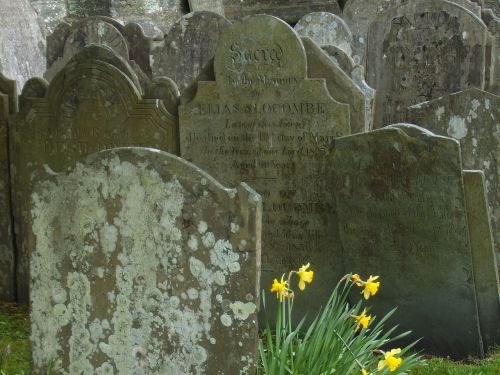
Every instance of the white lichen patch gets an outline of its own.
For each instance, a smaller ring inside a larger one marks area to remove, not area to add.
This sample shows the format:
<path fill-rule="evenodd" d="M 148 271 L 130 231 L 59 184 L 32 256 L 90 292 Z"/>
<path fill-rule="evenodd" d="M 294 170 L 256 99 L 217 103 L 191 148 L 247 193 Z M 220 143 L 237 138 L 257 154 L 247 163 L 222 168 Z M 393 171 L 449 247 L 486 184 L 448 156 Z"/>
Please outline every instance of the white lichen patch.
<path fill-rule="evenodd" d="M 450 119 L 448 125 L 447 134 L 451 137 L 456 139 L 459 140 L 463 138 L 467 135 L 468 131 L 467 125 L 465 119 L 459 116 L 453 115 Z"/>
<path fill-rule="evenodd" d="M 226 327 L 230 327 L 232 324 L 232 318 L 227 314 L 222 314 L 220 318 L 221 323 Z"/>
<path fill-rule="evenodd" d="M 242 320 L 246 320 L 252 314 L 256 312 L 256 306 L 253 302 L 249 302 L 245 303 L 243 302 L 237 301 L 235 302 L 230 304 L 230 306 L 229 306 L 233 312 L 235 319 Z"/>

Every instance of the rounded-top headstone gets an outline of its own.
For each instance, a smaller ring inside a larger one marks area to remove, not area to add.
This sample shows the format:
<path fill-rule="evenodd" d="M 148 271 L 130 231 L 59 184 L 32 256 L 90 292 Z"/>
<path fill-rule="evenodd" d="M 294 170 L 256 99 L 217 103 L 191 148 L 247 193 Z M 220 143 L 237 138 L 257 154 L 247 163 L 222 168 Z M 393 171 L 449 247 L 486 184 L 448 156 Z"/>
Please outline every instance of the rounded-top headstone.
<path fill-rule="evenodd" d="M 305 79 L 306 75 L 306 57 L 304 48 L 297 33 L 286 23 L 276 17 L 259 15 L 247 17 L 224 32 L 218 44 L 214 61 L 214 68 L 217 81 L 226 85 L 237 86 L 244 85 L 245 80 L 254 79 L 263 83 L 268 82 L 274 82 L 278 80 Z M 247 37 L 252 34 L 252 38 Z"/>
<path fill-rule="evenodd" d="M 301 18 L 295 26 L 295 29 L 300 36 L 305 36 L 309 37 L 321 47 L 328 45 L 333 45 L 343 50 L 350 56 L 352 52 L 352 47 L 351 47 L 353 39 L 351 31 L 345 21 L 337 15 L 326 12 L 317 12 L 308 14 Z"/>

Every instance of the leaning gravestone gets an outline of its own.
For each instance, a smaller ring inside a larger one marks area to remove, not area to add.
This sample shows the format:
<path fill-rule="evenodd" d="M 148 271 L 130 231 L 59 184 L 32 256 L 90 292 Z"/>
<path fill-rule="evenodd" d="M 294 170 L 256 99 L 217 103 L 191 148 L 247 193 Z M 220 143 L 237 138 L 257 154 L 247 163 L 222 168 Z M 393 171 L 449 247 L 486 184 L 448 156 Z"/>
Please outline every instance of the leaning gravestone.
<path fill-rule="evenodd" d="M 44 170 L 36 177 L 32 203 L 31 311 L 32 333 L 32 355 L 35 374 L 44 374 L 50 361 L 65 373 L 104 374 L 222 374 L 254 374 L 257 360 L 261 210 L 261 197 L 243 183 L 238 189 L 227 189 L 198 168 L 175 156 L 154 149 L 122 148 L 95 154 L 73 165 L 63 175 Z"/>
<path fill-rule="evenodd" d="M 375 102 L 375 127 L 379 128 L 388 124 L 403 120 L 408 106 L 472 87 L 483 88 L 485 72 L 485 51 L 487 32 L 485 25 L 480 19 L 460 6 L 446 1 L 418 0 L 388 10 L 380 15 L 371 25 L 368 37 L 367 72 L 367 83 L 377 91 Z"/>
<path fill-rule="evenodd" d="M 204 66 L 214 55 L 217 44 L 220 39 L 222 33 L 230 26 L 230 22 L 222 16 L 211 12 L 203 11 L 187 14 L 175 23 L 165 37 L 164 41 L 161 46 L 154 47 L 151 52 L 152 70 L 154 76 L 166 76 L 174 80 L 181 92 L 194 81 Z"/>
<path fill-rule="evenodd" d="M 337 15 L 326 12 L 316 12 L 305 15 L 301 18 L 294 28 L 300 36 L 310 37 L 313 41 L 321 47 L 332 45 L 341 49 L 349 56 L 351 55 L 353 39 L 351 31 L 343 19 Z"/>
<path fill-rule="evenodd" d="M 337 0 L 276 0 L 272 1 L 266 0 L 247 0 L 243 1 L 237 0 L 223 0 L 225 16 L 231 20 L 240 19 L 248 15 L 263 14 L 267 14 L 275 16 L 291 24 L 295 24 L 303 16 L 309 13 L 322 11 L 331 13 L 340 14 L 341 10 Z"/>
<path fill-rule="evenodd" d="M 195 98 L 179 107 L 181 156 L 200 166 L 227 184 L 243 181 L 250 183 L 264 198 L 262 278 L 263 289 L 270 287 L 273 279 L 308 262 L 316 269 L 317 282 L 322 288 L 306 289 L 305 296 L 297 298 L 294 310 L 302 315 L 306 309 L 312 312 L 326 301 L 343 270 L 335 230 L 331 192 L 324 175 L 329 166 L 323 154 L 331 140 L 338 136 L 350 134 L 348 106 L 335 102 L 329 94 L 323 80 L 306 78 L 306 55 L 300 39 L 291 27 L 275 17 L 262 15 L 248 17 L 226 30 L 219 41 L 214 59 L 215 82 L 199 81 Z"/>
<path fill-rule="evenodd" d="M 15 283 L 15 253 L 13 237 L 12 212 L 11 208 L 10 187 L 9 157 L 8 150 L 8 116 L 14 114 L 17 110 L 17 95 L 16 82 L 8 79 L 0 73 L 0 301 L 14 302 L 16 298 Z"/>
<path fill-rule="evenodd" d="M 339 227 L 346 269 L 364 275 L 379 275 L 382 286 L 373 309 L 377 316 L 399 307 L 394 316 L 403 331 L 411 330 L 412 334 L 405 340 L 411 341 L 422 338 L 417 345 L 429 353 L 461 357 L 471 354 L 482 354 L 469 234 L 459 145 L 456 140 L 435 135 L 414 125 L 401 124 L 367 133 L 337 139 L 333 145 L 332 169 L 334 177 L 332 189 L 336 199 Z"/>
<path fill-rule="evenodd" d="M 462 161 L 465 169 L 479 169 L 484 171 L 486 183 L 486 189 L 488 196 L 488 202 L 495 241 L 496 252 L 500 261 L 500 130 L 500 97 L 477 89 L 471 89 L 449 95 L 413 106 L 408 109 L 408 116 L 409 120 L 437 134 L 451 137 L 456 139 L 460 142 L 462 153 Z"/>
<path fill-rule="evenodd" d="M 464 171 L 463 177 L 464 181 L 465 198 L 467 203 L 467 214 L 472 253 L 472 260 L 478 307 L 481 334 L 485 348 L 491 347 L 500 342 L 500 285 L 497 264 L 493 244 L 492 232 L 489 220 L 489 216 L 484 184 L 484 174 L 480 171 Z"/>
<path fill-rule="evenodd" d="M 81 157 L 100 150 L 124 146 L 143 146 L 178 153 L 178 129 L 177 120 L 156 100 L 142 98 L 135 84 L 120 70 L 108 63 L 87 57 L 85 50 L 78 55 L 57 75 L 48 88 L 47 93 L 31 99 L 26 94 L 20 98 L 24 104 L 19 113 L 11 122 L 12 179 L 14 195 L 13 200 L 19 253 L 17 266 L 18 286 L 18 296 L 23 303 L 27 301 L 28 275 L 28 249 L 25 243 L 26 228 L 29 212 L 29 184 L 33 171 L 42 164 L 48 164 L 53 170 L 60 171 Z"/>

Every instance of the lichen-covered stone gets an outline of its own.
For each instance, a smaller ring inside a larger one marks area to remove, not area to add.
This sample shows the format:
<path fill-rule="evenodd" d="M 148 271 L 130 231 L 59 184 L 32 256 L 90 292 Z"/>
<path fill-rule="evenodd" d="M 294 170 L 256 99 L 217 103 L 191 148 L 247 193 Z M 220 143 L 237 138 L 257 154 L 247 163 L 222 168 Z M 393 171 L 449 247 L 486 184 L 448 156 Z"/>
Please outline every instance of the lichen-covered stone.
<path fill-rule="evenodd" d="M 405 342 L 421 339 L 416 345 L 427 352 L 459 358 L 471 354 L 482 355 L 482 346 L 478 317 L 466 204 L 464 193 L 459 143 L 451 138 L 439 136 L 415 125 L 399 124 L 371 132 L 336 139 L 332 147 L 332 191 L 335 196 L 344 263 L 347 270 L 364 276 L 380 275 L 381 288 L 372 306 L 374 315 L 381 316 L 397 306 L 393 322 L 399 324 L 401 331 L 412 330 Z"/>
<path fill-rule="evenodd" d="M 165 76 L 171 78 L 177 85 L 181 93 L 196 79 L 201 70 L 210 59 L 214 56 L 216 47 L 222 33 L 230 26 L 230 22 L 220 15 L 206 11 L 188 13 L 177 21 L 165 36 L 164 42 L 153 48 L 151 52 L 152 70 L 153 76 Z"/>
<path fill-rule="evenodd" d="M 226 29 L 218 43 L 212 70 L 215 74 L 215 81 L 198 81 L 194 98 L 183 102 L 179 108 L 181 156 L 195 163 L 228 185 L 242 181 L 247 182 L 264 196 L 262 279 L 263 288 L 269 288 L 274 278 L 310 262 L 317 275 L 317 282 L 321 287 L 307 289 L 295 302 L 294 310 L 300 317 L 308 310 L 312 316 L 319 306 L 324 304 L 331 292 L 331 288 L 341 276 L 342 267 L 335 229 L 336 225 L 332 207 L 333 199 L 324 173 L 329 166 L 323 153 L 331 140 L 338 136 L 350 134 L 349 107 L 332 99 L 323 79 L 308 79 L 306 51 L 297 33 L 284 22 L 274 17 L 261 15 L 248 17 Z M 269 311 L 274 311 L 275 296 L 267 299 Z"/>
<path fill-rule="evenodd" d="M 227 189 L 198 168 L 175 156 L 151 149 L 125 148 L 103 151 L 74 164 L 63 174 L 41 170 L 35 179 L 32 200 L 31 313 L 33 374 L 43 374 L 50 361 L 65 374 L 254 374 L 257 361 L 259 284 L 261 197 L 243 183 L 238 189 Z"/>
<path fill-rule="evenodd" d="M 487 30 L 482 20 L 462 7 L 446 1 L 424 0 L 416 0 L 395 8 L 391 8 L 382 14 L 372 23 L 368 34 L 367 69 L 367 83 L 377 91 L 375 102 L 375 127 L 379 128 L 405 119 L 407 107 L 427 100 L 431 100 L 450 93 L 473 87 L 482 88 L 484 84 L 485 70 L 485 55 L 487 40 Z"/>
<path fill-rule="evenodd" d="M 156 99 L 143 99 L 138 89 L 129 77 L 116 67 L 106 62 L 94 59 L 84 50 L 71 61 L 66 66 L 54 79 L 43 97 L 21 97 L 23 104 L 21 111 L 11 120 L 11 155 L 14 210 L 18 243 L 18 295 L 21 301 L 27 301 L 28 275 L 28 250 L 25 243 L 29 210 L 29 183 L 33 172 L 39 165 L 48 164 L 54 171 L 61 171 L 68 165 L 84 156 L 97 151 L 122 146 L 148 146 L 178 154 L 178 130 L 177 119 L 172 115 Z M 100 49 L 96 45 L 88 48 Z"/>
<path fill-rule="evenodd" d="M 15 279 L 15 251 L 13 237 L 13 226 L 10 193 L 11 184 L 10 181 L 8 143 L 8 116 L 14 114 L 17 110 L 17 95 L 16 82 L 8 79 L 0 73 L 0 301 L 7 301 L 12 302 L 16 300 Z"/>
<path fill-rule="evenodd" d="M 482 339 L 486 350 L 493 347 L 496 343 L 500 342 L 500 285 L 496 258 L 493 243 L 492 230 L 490 223 L 484 181 L 484 174 L 480 171 L 473 171 L 467 170 L 463 173 L 465 197 L 467 204 L 467 214 L 472 254 L 472 260 L 478 307 L 479 319 Z"/>
<path fill-rule="evenodd" d="M 191 12 L 204 11 L 210 11 L 218 14 L 224 17 L 225 15 L 223 3 L 223 0 L 189 0 L 189 7 Z"/>
<path fill-rule="evenodd" d="M 478 169 L 484 171 L 486 188 L 489 208 L 495 241 L 496 252 L 500 261 L 500 97 L 478 89 L 469 89 L 416 105 L 408 108 L 408 116 L 409 120 L 437 134 L 454 138 L 460 142 L 463 166 L 467 169 Z"/>

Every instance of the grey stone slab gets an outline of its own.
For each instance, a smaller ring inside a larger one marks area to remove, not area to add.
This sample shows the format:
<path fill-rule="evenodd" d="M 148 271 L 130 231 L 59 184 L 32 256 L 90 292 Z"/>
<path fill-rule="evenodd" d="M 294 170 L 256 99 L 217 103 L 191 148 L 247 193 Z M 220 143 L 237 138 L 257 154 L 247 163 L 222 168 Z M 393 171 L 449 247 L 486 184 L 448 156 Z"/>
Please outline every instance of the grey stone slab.
<path fill-rule="evenodd" d="M 179 106 L 181 156 L 201 167 L 226 184 L 231 185 L 244 180 L 263 196 L 264 204 L 263 221 L 262 288 L 270 288 L 273 279 L 308 262 L 315 271 L 315 282 L 325 287 L 307 289 L 295 301 L 294 311 L 301 317 L 306 310 L 313 314 L 327 299 L 343 271 L 335 228 L 336 224 L 332 209 L 333 198 L 325 176 L 329 165 L 324 155 L 332 138 L 350 133 L 348 105 L 337 103 L 330 95 L 323 79 L 307 79 L 306 51 L 295 31 L 283 21 L 271 16 L 249 16 L 227 29 L 219 41 L 214 60 L 215 81 L 197 81 L 195 98 Z M 268 298 L 269 311 L 274 311 L 275 298 Z"/>
<path fill-rule="evenodd" d="M 408 109 L 408 117 L 412 122 L 430 130 L 437 134 L 451 137 L 456 139 L 460 142 L 462 153 L 462 161 L 465 169 L 478 169 L 483 170 L 485 174 L 489 208 L 495 241 L 496 252 L 500 260 L 500 131 L 500 97 L 477 89 L 471 89 L 449 95 L 413 106 Z"/>
<path fill-rule="evenodd" d="M 347 270 L 364 276 L 379 275 L 381 286 L 372 304 L 373 314 L 380 316 L 397 306 L 397 310 L 392 318 L 402 331 L 411 330 L 412 334 L 404 340 L 407 342 L 422 338 L 417 346 L 426 352 L 458 358 L 471 354 L 482 355 L 482 349 L 473 272 L 472 258 L 462 174 L 459 143 L 454 139 L 435 135 L 422 128 L 406 124 L 400 124 L 371 132 L 340 138 L 334 141 L 332 153 L 333 192 L 335 196 L 340 235 L 344 251 L 343 258 Z M 356 293 L 355 300 L 362 297 Z"/>
<path fill-rule="evenodd" d="M 223 0 L 189 0 L 189 6 L 191 12 L 200 11 L 210 11 L 218 14 L 224 17 L 225 15 L 224 9 Z"/>
<path fill-rule="evenodd" d="M 368 37 L 367 72 L 367 83 L 377 91 L 375 102 L 375 127 L 379 128 L 405 119 L 407 107 L 425 101 L 434 99 L 444 95 L 473 87 L 484 88 L 485 66 L 485 50 L 487 42 L 487 28 L 480 19 L 462 7 L 447 1 L 417 0 L 391 9 L 381 14 L 371 25 Z"/>
<path fill-rule="evenodd" d="M 18 296 L 21 301 L 26 302 L 28 289 L 28 249 L 25 241 L 29 211 L 29 184 L 33 171 L 42 164 L 47 164 L 55 171 L 61 171 L 68 165 L 82 157 L 97 151 L 121 146 L 140 146 L 151 147 L 178 154 L 178 120 L 154 99 L 143 99 L 136 85 L 120 70 L 109 63 L 78 55 L 53 79 L 44 97 L 29 97 L 27 92 L 21 98 L 26 104 L 10 123 L 11 139 L 13 198 L 16 229 L 18 244 Z"/>
<path fill-rule="evenodd" d="M 490 35 L 489 52 L 487 49 L 487 61 L 486 72 L 489 76 L 485 76 L 485 90 L 500 96 L 500 18 L 494 15 L 491 9 L 483 9 L 482 14 L 482 19 L 488 29 Z"/>
<path fill-rule="evenodd" d="M 177 86 L 174 81 L 167 77 L 157 77 L 152 80 L 144 96 L 145 99 L 160 99 L 168 112 L 174 116 L 178 118 L 178 108 L 180 100 L 180 93 Z"/>
<path fill-rule="evenodd" d="M 35 178 L 32 202 L 31 313 L 33 374 L 44 374 L 49 362 L 66 373 L 105 374 L 109 373 L 180 374 L 254 374 L 257 361 L 260 245 L 262 203 L 260 196 L 243 183 L 236 189 L 227 189 L 200 169 L 175 156 L 154 149 L 126 148 L 103 151 L 72 165 L 62 174 L 42 170 Z"/>
<path fill-rule="evenodd" d="M 297 23 L 300 18 L 309 13 L 321 11 L 340 14 L 341 10 L 337 0 L 317 0 L 313 1 L 307 0 L 276 0 L 272 1 L 264 0 L 246 0 L 243 2 L 239 0 L 223 0 L 225 16 L 232 20 L 240 19 L 247 15 L 266 14 L 275 16 L 291 24 Z"/>
<path fill-rule="evenodd" d="M 56 28 L 59 23 L 68 15 L 67 6 L 67 0 L 28 0 L 38 16 L 38 21 L 42 27 L 46 35 L 51 34 Z M 14 2 L 11 3 L 15 4 Z"/>
<path fill-rule="evenodd" d="M 153 76 L 166 76 L 172 79 L 177 85 L 181 93 L 194 81 L 204 66 L 214 55 L 217 44 L 220 39 L 222 33 L 230 26 L 230 22 L 225 18 L 217 14 L 210 12 L 203 11 L 190 13 L 177 21 L 165 36 L 164 42 L 159 46 L 155 46 L 151 52 L 152 68 Z"/>
<path fill-rule="evenodd" d="M 17 109 L 17 97 L 16 82 L 8 79 L 0 73 L 0 301 L 5 301 L 12 302 L 16 300 L 15 279 L 15 252 L 13 236 L 13 226 L 12 211 L 10 197 L 10 191 L 11 185 L 10 181 L 8 143 L 8 116 L 13 114 Z"/>
<path fill-rule="evenodd" d="M 46 66 L 45 61 L 45 37 L 37 20 L 37 16 L 30 4 L 28 0 L 13 1 L 9 0 L 0 0 L 0 72 L 11 79 L 16 80 L 18 88 L 21 88 L 29 78 L 36 76 L 42 76 Z"/>
<path fill-rule="evenodd" d="M 465 194 L 467 206 L 467 214 L 472 254 L 472 260 L 478 307 L 480 325 L 482 338 L 486 349 L 492 348 L 495 344 L 500 342 L 500 285 L 497 264 L 494 249 L 492 231 L 489 219 L 489 213 L 485 191 L 483 171 L 474 171 L 466 170 L 463 174 Z"/>
<path fill-rule="evenodd" d="M 294 28 L 301 37 L 305 36 L 310 38 L 321 47 L 332 45 L 342 49 L 350 57 L 352 53 L 353 36 L 349 28 L 343 19 L 338 15 L 326 12 L 316 12 L 305 15 L 301 18 L 295 26 Z"/>
<path fill-rule="evenodd" d="M 339 66 L 335 64 L 321 48 L 308 37 L 301 37 L 306 52 L 307 60 L 307 74 L 308 78 L 325 79 L 328 90 L 333 99 L 341 103 L 348 104 L 350 109 L 350 124 L 351 132 L 355 133 L 367 131 L 365 120 L 365 98 L 364 94 L 361 90 L 348 75 Z"/>

